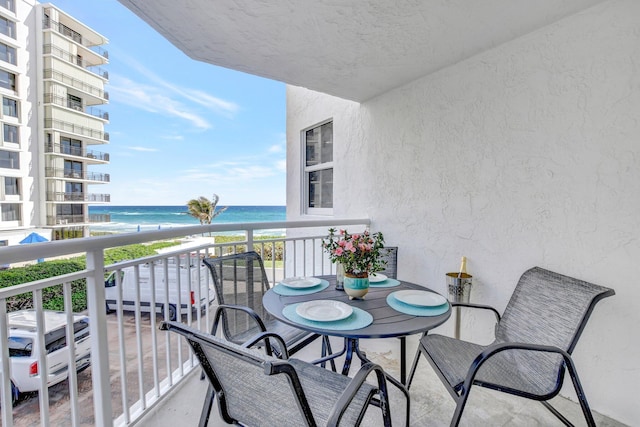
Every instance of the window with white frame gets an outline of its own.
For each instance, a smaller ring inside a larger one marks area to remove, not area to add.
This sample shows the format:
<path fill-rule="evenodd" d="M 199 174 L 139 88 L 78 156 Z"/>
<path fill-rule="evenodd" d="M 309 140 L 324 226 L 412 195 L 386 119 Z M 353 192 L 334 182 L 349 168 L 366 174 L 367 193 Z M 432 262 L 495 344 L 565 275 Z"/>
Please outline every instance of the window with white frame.
<path fill-rule="evenodd" d="M 0 60 L 4 61 L 11 64 L 16 65 L 16 48 L 7 45 L 3 43 L 0 43 Z"/>
<path fill-rule="evenodd" d="M 14 177 L 4 177 L 4 194 L 7 195 L 20 195 L 19 182 L 20 184 L 20 178 Z"/>
<path fill-rule="evenodd" d="M 18 101 L 14 99 L 3 97 L 3 115 L 6 116 L 14 117 L 18 117 Z M 16 135 L 17 133 L 17 128 L 16 130 Z"/>
<path fill-rule="evenodd" d="M 14 143 L 18 144 L 19 142 L 18 128 L 19 127 L 5 123 L 3 125 L 3 141 L 6 142 Z"/>
<path fill-rule="evenodd" d="M 10 11 L 15 12 L 15 0 L 0 0 L 0 6 Z"/>
<path fill-rule="evenodd" d="M 19 157 L 19 153 L 10 151 L 0 150 L 0 168 L 15 169 L 20 169 Z"/>
<path fill-rule="evenodd" d="M 5 204 L 0 204 L 0 212 L 2 221 L 18 221 L 21 219 L 20 210 L 20 205 L 16 203 L 9 203 Z"/>
<path fill-rule="evenodd" d="M 16 75 L 7 71 L 3 70 L 0 69 L 0 87 L 1 87 L 15 91 L 16 89 Z"/>
<path fill-rule="evenodd" d="M 304 131 L 303 130 L 304 163 L 304 187 L 305 209 L 306 213 L 331 214 L 333 206 L 333 122 L 329 121 Z"/>
<path fill-rule="evenodd" d="M 1 33 L 14 39 L 16 39 L 16 23 L 4 17 L 0 17 L 0 33 Z"/>

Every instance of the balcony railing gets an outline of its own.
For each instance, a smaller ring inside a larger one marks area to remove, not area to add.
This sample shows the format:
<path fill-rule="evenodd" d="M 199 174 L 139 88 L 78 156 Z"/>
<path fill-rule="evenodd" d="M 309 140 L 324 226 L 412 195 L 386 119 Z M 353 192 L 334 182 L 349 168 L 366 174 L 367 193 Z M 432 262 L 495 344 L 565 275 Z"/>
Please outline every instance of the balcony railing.
<path fill-rule="evenodd" d="M 104 153 L 94 150 L 87 150 L 81 147 L 77 147 L 59 144 L 57 143 L 46 143 L 45 146 L 45 152 L 50 153 L 64 154 L 69 155 L 104 161 L 108 162 L 110 157 L 108 153 Z"/>
<path fill-rule="evenodd" d="M 55 202 L 98 202 L 102 203 L 106 202 L 110 202 L 110 194 L 100 194 L 80 192 L 46 192 L 46 201 Z"/>
<path fill-rule="evenodd" d="M 93 223 L 104 223 L 112 221 L 109 214 L 89 214 L 88 219 L 83 215 L 63 215 L 47 216 L 47 226 L 62 225 L 78 224 Z"/>
<path fill-rule="evenodd" d="M 71 39 L 77 43 L 89 48 L 105 58 L 109 59 L 108 51 L 98 45 L 92 44 L 89 39 L 83 37 L 80 33 L 74 30 L 63 24 L 53 20 L 48 17 L 43 17 L 43 28 L 49 28 Z"/>
<path fill-rule="evenodd" d="M 104 120 L 109 120 L 109 114 L 93 106 L 89 107 L 85 107 L 81 102 L 74 101 L 62 96 L 56 95 L 49 93 L 44 93 L 44 104 L 53 104 L 72 109 L 78 111 L 83 112 Z"/>
<path fill-rule="evenodd" d="M 39 321 L 37 331 L 43 331 L 43 294 L 60 285 L 67 316 L 71 319 L 72 281 L 85 281 L 91 337 L 91 393 L 78 388 L 78 375 L 72 368 L 65 388 L 69 395 L 67 404 L 58 403 L 50 408 L 46 382 L 41 378 L 38 396 L 40 425 L 49 425 L 52 418 L 59 424 L 79 426 L 81 417 L 84 423 L 101 426 L 128 425 L 139 420 L 160 400 L 178 386 L 197 365 L 196 359 L 182 343 L 159 331 L 157 317 L 143 314 L 139 296 L 132 314 L 122 311 L 122 295 L 116 296 L 116 314 L 105 314 L 105 277 L 110 271 L 123 272 L 126 268 L 137 272 L 145 264 L 159 264 L 168 268 L 173 265 L 192 271 L 194 259 L 253 249 L 262 254 L 271 283 L 284 276 L 320 275 L 333 273 L 332 265 L 322 250 L 321 241 L 329 227 L 346 226 L 369 227 L 369 219 L 348 219 L 344 220 L 272 222 L 194 226 L 83 239 L 76 239 L 0 248 L 0 258 L 5 263 L 19 263 L 42 258 L 59 257 L 72 254 L 86 254 L 86 269 L 73 273 L 0 289 L 0 342 L 7 342 L 7 312 L 11 310 L 13 299 L 19 295 L 30 295 Z M 211 241 L 187 248 L 105 266 L 104 250 L 134 244 L 211 234 L 218 232 L 242 235 L 237 242 L 215 244 Z M 9 373 L 9 348 L 2 345 L 0 356 L 2 367 L 0 375 L 2 426 L 13 426 L 14 416 L 11 403 L 11 385 Z M 186 322 L 206 331 L 211 323 L 211 310 L 186 311 Z M 199 293 L 201 280 L 209 281 L 209 275 L 197 272 L 183 284 L 177 279 L 178 284 Z M 258 241 L 256 233 L 278 234 L 272 230 L 284 230 L 286 235 Z M 46 355 L 43 350 L 38 356 L 41 372 L 46 371 Z M 69 364 L 73 366 L 74 352 L 71 347 Z M 134 283 L 140 288 L 140 279 L 136 272 Z M 67 336 L 73 336 L 73 328 L 67 327 Z M 150 295 L 155 295 L 152 278 Z M 92 402 L 94 406 L 83 404 L 79 402 Z M 39 340 L 44 340 L 43 334 L 39 332 Z"/>
<path fill-rule="evenodd" d="M 69 169 L 56 168 L 46 167 L 45 170 L 45 177 L 50 178 L 70 179 L 85 180 L 103 182 L 110 182 L 110 174 L 99 173 Z"/>
<path fill-rule="evenodd" d="M 43 47 L 43 54 L 50 54 L 59 58 L 65 61 L 81 67 L 103 79 L 108 80 L 109 76 L 107 71 L 98 66 L 99 64 L 90 63 L 87 59 L 72 53 L 52 44 L 45 44 Z"/>
<path fill-rule="evenodd" d="M 55 119 L 45 119 L 45 128 L 57 130 L 69 133 L 86 136 L 95 139 L 103 141 L 109 141 L 109 134 L 106 132 L 82 126 L 76 124 Z"/>
<path fill-rule="evenodd" d="M 109 98 L 107 93 L 102 88 L 91 85 L 82 80 L 76 78 L 55 70 L 49 68 L 44 70 L 43 74 L 45 79 L 52 79 L 64 84 L 70 86 L 102 99 L 108 100 Z"/>

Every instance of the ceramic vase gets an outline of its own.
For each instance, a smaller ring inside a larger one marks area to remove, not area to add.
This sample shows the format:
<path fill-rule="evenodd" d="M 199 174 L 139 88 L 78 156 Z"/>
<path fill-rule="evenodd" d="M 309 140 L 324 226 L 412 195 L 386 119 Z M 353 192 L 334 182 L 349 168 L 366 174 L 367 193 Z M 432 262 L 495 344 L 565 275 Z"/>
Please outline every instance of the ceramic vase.
<path fill-rule="evenodd" d="M 369 281 L 368 274 L 360 275 L 356 276 L 352 274 L 345 272 L 344 277 L 344 291 L 348 295 L 350 299 L 363 299 L 368 292 L 369 286 Z"/>

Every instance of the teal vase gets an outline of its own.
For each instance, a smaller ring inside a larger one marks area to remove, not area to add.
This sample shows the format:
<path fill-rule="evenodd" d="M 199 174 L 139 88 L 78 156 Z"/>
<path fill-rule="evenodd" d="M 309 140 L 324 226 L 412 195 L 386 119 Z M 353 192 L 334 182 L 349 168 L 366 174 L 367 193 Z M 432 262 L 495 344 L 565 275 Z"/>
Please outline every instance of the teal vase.
<path fill-rule="evenodd" d="M 357 277 L 351 274 L 345 272 L 344 277 L 344 292 L 348 295 L 350 299 L 363 299 L 368 292 L 369 286 L 369 281 L 368 274 L 363 277 Z"/>

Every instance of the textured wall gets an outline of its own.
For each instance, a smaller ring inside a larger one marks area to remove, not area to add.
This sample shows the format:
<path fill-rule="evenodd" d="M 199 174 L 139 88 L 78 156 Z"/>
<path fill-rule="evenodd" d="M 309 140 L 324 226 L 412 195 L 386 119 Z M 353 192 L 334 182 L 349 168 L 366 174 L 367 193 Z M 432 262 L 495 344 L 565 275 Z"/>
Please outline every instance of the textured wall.
<path fill-rule="evenodd" d="M 334 117 L 335 216 L 371 216 L 374 229 L 384 231 L 388 244 L 399 245 L 399 277 L 416 281 L 445 293 L 444 273 L 455 270 L 462 254 L 469 258 L 469 272 L 474 275 L 473 300 L 503 309 L 522 271 L 536 265 L 616 289 L 616 296 L 599 303 L 574 355 L 593 409 L 631 425 L 640 421 L 640 408 L 632 391 L 640 380 L 640 336 L 637 330 L 640 323 L 640 109 L 640 1 L 609 1 L 359 105 L 296 87 L 288 87 L 288 217 L 300 216 L 300 130 L 328 118 Z M 486 332 L 474 333 L 471 325 L 485 319 L 464 318 L 464 335 L 485 339 Z"/>

